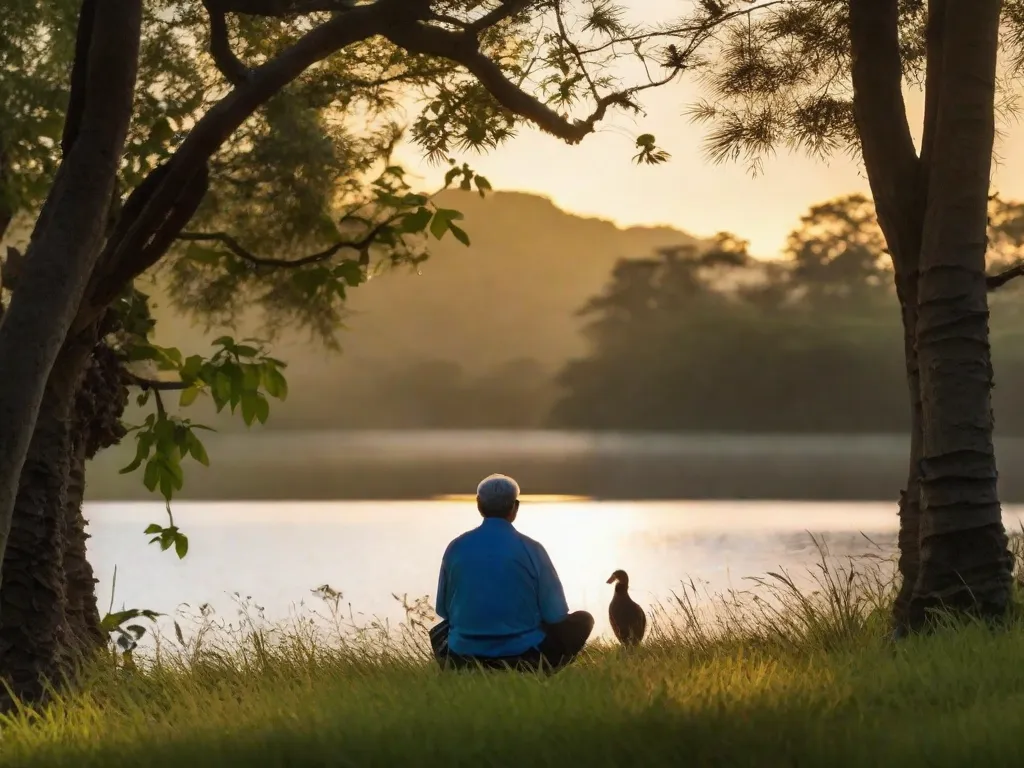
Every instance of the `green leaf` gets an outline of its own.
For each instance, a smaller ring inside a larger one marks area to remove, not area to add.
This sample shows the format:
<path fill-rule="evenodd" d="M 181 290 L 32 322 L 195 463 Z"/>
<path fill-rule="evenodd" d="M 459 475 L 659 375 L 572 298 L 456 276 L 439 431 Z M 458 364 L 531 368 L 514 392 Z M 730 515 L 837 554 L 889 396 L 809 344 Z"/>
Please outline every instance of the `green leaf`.
<path fill-rule="evenodd" d="M 343 280 L 351 287 L 356 287 L 362 284 L 365 278 L 363 267 L 357 261 L 351 260 L 344 260 L 333 269 L 333 275 Z"/>
<path fill-rule="evenodd" d="M 262 381 L 262 371 L 260 365 L 247 364 L 242 366 L 242 386 L 245 391 L 257 391 Z"/>
<path fill-rule="evenodd" d="M 182 468 L 179 461 L 166 461 L 164 470 L 166 475 L 170 478 L 172 485 L 175 490 L 182 490 L 184 477 Z"/>
<path fill-rule="evenodd" d="M 408 214 L 401 219 L 401 229 L 407 233 L 416 233 L 423 232 L 430 223 L 433 215 L 431 211 L 425 207 L 421 207 L 414 213 Z"/>
<path fill-rule="evenodd" d="M 218 406 L 217 410 L 220 411 L 226 403 L 230 400 L 232 392 L 232 381 L 227 371 L 221 369 L 216 372 L 213 383 L 212 390 L 215 402 Z"/>
<path fill-rule="evenodd" d="M 235 346 L 233 352 L 240 357 L 255 357 L 259 354 L 259 350 L 257 348 L 247 345 L 241 344 Z"/>
<path fill-rule="evenodd" d="M 179 405 L 182 407 L 187 407 L 194 403 L 198 396 L 201 392 L 201 388 L 193 385 L 182 391 L 179 400 Z"/>
<path fill-rule="evenodd" d="M 179 559 L 183 559 L 187 554 L 189 546 L 189 542 L 187 536 L 178 532 L 175 536 L 174 543 L 175 551 Z"/>
<path fill-rule="evenodd" d="M 161 479 L 162 474 L 159 459 L 152 458 L 147 462 L 144 474 L 143 482 L 146 488 L 151 492 L 155 491 Z"/>
<path fill-rule="evenodd" d="M 136 470 L 141 466 L 142 462 L 148 458 L 153 441 L 153 435 L 149 432 L 140 432 L 137 438 L 137 451 L 134 460 L 128 465 L 119 471 L 120 474 L 127 474 Z"/>
<path fill-rule="evenodd" d="M 251 426 L 256 418 L 256 394 L 247 392 L 241 396 L 240 402 L 243 420 L 247 426 Z"/>
<path fill-rule="evenodd" d="M 466 246 L 470 246 L 470 240 L 468 234 L 454 223 L 449 223 L 449 229 L 454 237 L 461 243 Z"/>
<path fill-rule="evenodd" d="M 155 523 L 148 525 L 143 534 L 149 535 L 156 534 L 160 533 L 163 529 L 161 525 Z"/>
<path fill-rule="evenodd" d="M 438 209 L 434 214 L 430 224 L 430 233 L 437 239 L 441 239 L 445 233 L 449 230 L 452 222 L 463 218 L 463 214 L 457 210 L 449 209 Z"/>
<path fill-rule="evenodd" d="M 261 424 L 265 424 L 269 416 L 269 402 L 262 394 L 258 394 L 255 401 L 255 417 Z"/>
<path fill-rule="evenodd" d="M 204 466 L 210 466 L 209 458 L 204 445 L 199 438 L 190 431 L 189 446 L 188 445 L 189 454 L 198 462 Z"/>
<path fill-rule="evenodd" d="M 286 379 L 282 373 L 274 367 L 264 367 L 263 374 L 263 385 L 268 395 L 282 401 L 286 399 L 288 394 L 288 387 Z"/>
<path fill-rule="evenodd" d="M 492 186 L 488 180 L 484 176 L 477 175 L 474 180 L 477 189 L 481 197 L 484 197 L 487 192 L 492 190 Z"/>
<path fill-rule="evenodd" d="M 453 167 L 446 173 L 445 178 L 445 182 L 444 187 L 446 188 L 450 186 L 455 179 L 459 176 L 463 174 L 463 170 L 457 167 Z"/>
<path fill-rule="evenodd" d="M 169 502 L 173 498 L 174 486 L 174 481 L 172 476 L 165 470 L 160 473 L 159 482 L 160 492 L 164 499 Z"/>
<path fill-rule="evenodd" d="M 198 355 L 190 355 L 185 361 L 180 371 L 180 377 L 186 383 L 191 383 L 198 379 L 203 367 L 203 358 Z"/>
<path fill-rule="evenodd" d="M 220 346 L 230 351 L 234 346 L 234 341 L 232 337 L 228 336 L 221 336 L 214 340 L 212 343 L 213 346 Z"/>

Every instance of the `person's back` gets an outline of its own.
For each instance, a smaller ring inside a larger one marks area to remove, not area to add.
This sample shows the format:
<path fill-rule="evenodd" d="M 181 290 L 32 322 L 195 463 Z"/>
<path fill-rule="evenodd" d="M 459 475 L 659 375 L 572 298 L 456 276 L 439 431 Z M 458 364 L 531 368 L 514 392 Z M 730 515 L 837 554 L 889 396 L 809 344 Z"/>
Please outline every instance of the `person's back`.
<path fill-rule="evenodd" d="M 484 519 L 480 526 L 456 538 L 447 548 L 441 563 L 436 605 L 437 613 L 445 622 L 430 633 L 439 661 L 501 660 L 535 666 L 542 660 L 555 667 L 568 663 L 581 650 L 593 627 L 593 618 L 585 612 L 569 613 L 561 583 L 544 547 L 514 529 L 513 524 L 519 508 L 519 486 L 511 479 L 497 474 L 482 481 L 477 492 L 478 509 Z"/>
<path fill-rule="evenodd" d="M 515 656 L 537 646 L 544 638 L 542 623 L 558 623 L 569 613 L 561 587 L 550 575 L 554 573 L 543 547 L 516 531 L 511 523 L 501 518 L 485 518 L 480 526 L 453 541 L 444 556 L 444 611 L 452 626 L 448 644 L 454 653 L 471 656 Z"/>

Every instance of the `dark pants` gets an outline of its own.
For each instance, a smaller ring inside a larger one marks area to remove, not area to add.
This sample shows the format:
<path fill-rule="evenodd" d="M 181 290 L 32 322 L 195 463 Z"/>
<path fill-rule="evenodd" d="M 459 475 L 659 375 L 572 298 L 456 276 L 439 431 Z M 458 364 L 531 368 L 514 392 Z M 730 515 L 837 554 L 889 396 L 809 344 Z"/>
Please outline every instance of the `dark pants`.
<path fill-rule="evenodd" d="M 537 647 L 517 656 L 505 657 L 469 657 L 452 653 L 448 647 L 449 624 L 446 619 L 429 630 L 434 657 L 443 669 L 483 668 L 488 669 L 513 669 L 521 671 L 557 671 L 572 662 L 583 649 L 594 627 L 594 619 L 587 611 L 573 612 L 558 624 L 544 624 L 545 639 Z"/>

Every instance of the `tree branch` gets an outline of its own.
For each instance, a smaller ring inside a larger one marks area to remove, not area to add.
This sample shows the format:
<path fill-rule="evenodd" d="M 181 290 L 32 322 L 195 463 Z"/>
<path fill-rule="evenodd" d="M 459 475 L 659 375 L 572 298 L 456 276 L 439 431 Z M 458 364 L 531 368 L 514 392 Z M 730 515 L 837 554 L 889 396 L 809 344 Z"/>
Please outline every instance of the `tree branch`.
<path fill-rule="evenodd" d="M 467 25 L 467 31 L 474 33 L 478 33 L 491 27 L 526 10 L 531 5 L 536 4 L 539 0 L 504 0 L 499 6 Z"/>
<path fill-rule="evenodd" d="M 135 276 L 155 265 L 173 245 L 179 233 L 188 223 L 198 209 L 208 189 L 209 173 L 205 164 L 200 172 L 190 180 L 182 190 L 164 219 L 137 259 L 119 265 L 115 264 L 110 272 L 102 273 L 95 281 L 91 292 L 93 301 L 99 305 L 106 305 L 118 295 L 125 285 L 131 282 Z M 144 189 L 145 182 L 133 192 L 125 206 L 125 217 L 128 222 L 132 221 L 133 215 L 144 206 L 150 192 Z M 108 241 L 108 249 L 119 240 L 115 237 Z"/>
<path fill-rule="evenodd" d="M 599 99 L 592 114 L 583 120 L 568 120 L 506 78 L 499 65 L 480 51 L 477 36 L 471 32 L 453 32 L 417 22 L 407 23 L 393 23 L 380 33 L 396 45 L 412 53 L 441 57 L 460 64 L 472 74 L 504 108 L 531 121 L 541 129 L 571 144 L 577 144 L 595 129 L 596 124 L 602 120 L 611 106 L 622 106 L 635 109 L 635 105 L 629 97 L 637 88 L 609 94 Z"/>
<path fill-rule="evenodd" d="M 278 17 L 278 18 L 318 12 L 341 12 L 351 10 L 355 5 L 355 0 L 210 0 L 210 4 L 221 14 L 233 13 L 243 15 Z"/>
<path fill-rule="evenodd" d="M 152 391 L 156 392 L 165 391 L 179 391 L 187 389 L 191 385 L 181 381 L 167 381 L 142 377 L 131 373 L 126 373 L 129 383 L 146 391 Z"/>
<path fill-rule="evenodd" d="M 986 286 L 989 293 L 1002 287 L 1012 280 L 1023 275 L 1024 275 L 1024 261 L 1010 268 L 996 274 L 986 276 Z"/>
<path fill-rule="evenodd" d="M 70 79 L 70 92 L 61 141 L 62 152 L 65 156 L 69 153 L 80 128 L 85 106 L 85 94 L 91 43 L 96 14 L 96 0 L 83 0 L 79 16 L 79 22 L 77 30 L 73 64 Z"/>
<path fill-rule="evenodd" d="M 920 248 L 921 228 L 924 212 L 924 193 L 919 161 L 910 130 L 902 88 L 902 66 L 900 50 L 898 0 L 850 0 L 850 30 L 854 113 L 866 169 L 880 224 L 886 237 L 898 275 L 916 272 Z"/>
<path fill-rule="evenodd" d="M 205 167 L 208 160 L 253 112 L 302 74 L 307 68 L 351 44 L 376 35 L 387 19 L 394 15 L 393 3 L 380 0 L 375 4 L 358 6 L 333 18 L 309 31 L 283 53 L 252 71 L 251 76 L 214 106 L 197 122 L 168 163 L 150 174 L 146 181 L 153 180 L 149 196 L 141 201 L 139 213 L 126 221 L 106 250 L 103 264 L 97 270 L 98 279 L 114 273 L 136 276 L 150 266 L 145 260 L 147 246 L 168 218 L 181 193 Z M 90 295 L 84 303 L 75 327 L 85 327 L 106 305 Z M 216 2 L 215 8 L 225 11 L 224 3 Z"/>
<path fill-rule="evenodd" d="M 239 86 L 245 83 L 251 75 L 251 71 L 234 53 L 231 47 L 226 17 L 226 13 L 216 7 L 216 0 L 202 0 L 210 19 L 210 52 L 218 69 L 233 86 Z"/>
<path fill-rule="evenodd" d="M 360 253 L 360 263 L 364 265 L 368 262 L 368 250 L 382 230 L 402 216 L 396 215 L 377 224 L 363 237 L 355 241 L 340 241 L 321 251 L 296 259 L 280 259 L 260 257 L 245 248 L 230 234 L 222 232 L 203 233 L 181 232 L 178 236 L 179 240 L 187 242 L 208 242 L 219 243 L 238 258 L 256 267 L 281 268 L 299 268 L 328 260 L 343 250 L 350 249 Z"/>

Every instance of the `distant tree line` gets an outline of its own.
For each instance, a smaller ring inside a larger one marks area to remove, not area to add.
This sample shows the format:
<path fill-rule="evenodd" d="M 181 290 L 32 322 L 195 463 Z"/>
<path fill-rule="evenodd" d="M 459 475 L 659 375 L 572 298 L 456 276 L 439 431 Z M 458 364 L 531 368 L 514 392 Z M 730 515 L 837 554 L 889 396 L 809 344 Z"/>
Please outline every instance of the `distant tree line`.
<path fill-rule="evenodd" d="M 604 290 L 579 310 L 590 349 L 586 356 L 569 362 L 558 376 L 560 394 L 548 419 L 548 426 L 573 429 L 764 432 L 894 432 L 908 429 L 901 330 L 889 261 L 871 202 L 857 194 L 814 206 L 791 235 L 781 259 L 769 261 L 752 258 L 745 242 L 729 234 L 719 234 L 710 248 L 685 247 L 664 249 L 650 258 L 620 260 Z M 1023 296 L 1013 282 L 993 295 L 992 340 L 997 373 L 995 400 L 998 433 L 1024 435 L 1024 353 Z M 1024 239 L 1024 204 L 994 199 L 990 210 L 989 259 L 993 271 L 1018 261 Z"/>

